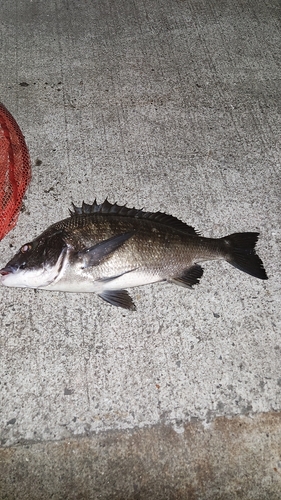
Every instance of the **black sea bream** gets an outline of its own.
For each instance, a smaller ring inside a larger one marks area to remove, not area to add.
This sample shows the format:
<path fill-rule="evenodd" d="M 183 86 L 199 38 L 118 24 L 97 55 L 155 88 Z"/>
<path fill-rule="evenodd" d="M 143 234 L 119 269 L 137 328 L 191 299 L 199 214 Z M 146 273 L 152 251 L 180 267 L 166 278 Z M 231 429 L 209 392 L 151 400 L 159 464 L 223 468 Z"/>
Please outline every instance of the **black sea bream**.
<path fill-rule="evenodd" d="M 54 224 L 31 242 L 25 243 L 15 255 L 0 272 L 2 285 L 13 287 L 26 287 L 67 292 L 94 292 L 111 304 L 128 309 L 136 308 L 126 288 L 157 282 L 166 281 L 188 287 L 198 283 L 203 273 L 203 268 L 197 263 L 203 261 L 223 259 L 244 272 L 261 279 L 268 279 L 262 262 L 255 252 L 255 247 L 259 233 L 253 232 L 236 233 L 219 239 L 201 237 L 193 228 L 172 216 L 159 212 L 153 213 L 111 204 L 106 199 L 100 206 L 95 202 L 91 205 L 83 203 L 81 208 L 73 206 L 70 217 Z"/>

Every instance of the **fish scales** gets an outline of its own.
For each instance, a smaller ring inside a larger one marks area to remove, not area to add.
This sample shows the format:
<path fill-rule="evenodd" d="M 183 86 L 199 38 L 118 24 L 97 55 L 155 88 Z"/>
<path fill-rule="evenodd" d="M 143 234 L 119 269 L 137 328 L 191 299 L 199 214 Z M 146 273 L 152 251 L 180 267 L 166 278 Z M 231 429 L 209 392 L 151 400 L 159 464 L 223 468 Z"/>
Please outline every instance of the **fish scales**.
<path fill-rule="evenodd" d="M 197 233 L 195 229 L 176 218 L 160 212 L 154 213 L 109 203 L 106 199 L 102 204 L 98 205 L 96 201 L 91 205 L 83 203 L 81 207 L 73 207 L 69 217 L 52 225 L 34 240 L 23 245 L 17 253 L 0 272 L 2 284 L 6 286 L 25 287 L 72 292 L 96 292 L 101 298 L 114 305 L 133 310 L 135 306 L 126 288 L 162 281 L 169 281 L 189 288 L 198 283 L 203 273 L 203 269 L 198 263 L 203 261 L 224 259 L 237 268 L 260 279 L 267 279 L 263 264 L 254 249 L 259 235 L 253 232 L 237 233 L 221 238 L 205 238 Z"/>
<path fill-rule="evenodd" d="M 165 279 L 165 275 L 175 276 L 179 274 L 184 266 L 186 268 L 192 265 L 193 261 L 204 253 L 204 257 L 210 259 L 219 257 L 218 241 L 186 234 L 169 226 L 148 220 L 134 219 L 125 216 L 110 219 L 105 216 L 95 215 L 88 215 L 84 217 L 78 215 L 64 221 L 62 225 L 65 235 L 65 241 L 78 250 L 89 247 L 122 233 L 133 232 L 132 237 L 104 260 L 106 261 L 98 267 L 91 268 L 90 272 L 95 279 L 101 276 L 106 277 L 132 270 L 136 268 L 140 270 L 149 269 L 151 274 L 157 274 Z M 209 246 L 205 245 L 208 240 Z"/>

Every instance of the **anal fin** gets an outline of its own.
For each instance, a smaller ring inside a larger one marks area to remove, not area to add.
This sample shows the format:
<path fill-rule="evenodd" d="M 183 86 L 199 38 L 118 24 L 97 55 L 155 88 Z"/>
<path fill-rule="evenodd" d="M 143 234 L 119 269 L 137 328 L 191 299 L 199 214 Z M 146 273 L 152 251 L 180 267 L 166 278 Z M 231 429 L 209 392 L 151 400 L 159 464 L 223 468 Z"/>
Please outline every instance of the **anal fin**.
<path fill-rule="evenodd" d="M 99 294 L 101 298 L 112 305 L 126 309 L 131 310 L 136 310 L 135 304 L 129 294 L 126 290 L 106 290 Z"/>
<path fill-rule="evenodd" d="M 203 274 L 203 270 L 201 266 L 197 264 L 195 264 L 190 267 L 189 268 L 184 270 L 181 275 L 170 278 L 169 279 L 168 281 L 176 284 L 182 286 L 192 288 L 192 286 L 199 283 L 199 281 Z"/>

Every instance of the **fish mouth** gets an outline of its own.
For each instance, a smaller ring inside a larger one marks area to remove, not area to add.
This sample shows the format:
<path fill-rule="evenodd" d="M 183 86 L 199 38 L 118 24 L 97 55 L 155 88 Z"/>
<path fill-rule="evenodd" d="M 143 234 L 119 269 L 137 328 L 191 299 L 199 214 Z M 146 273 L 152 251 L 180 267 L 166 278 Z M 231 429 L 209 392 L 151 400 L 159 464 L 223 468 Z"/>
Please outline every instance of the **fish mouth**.
<path fill-rule="evenodd" d="M 6 276 L 15 272 L 17 270 L 11 266 L 8 266 L 4 267 L 4 268 L 0 270 L 0 275 L 2 276 Z"/>

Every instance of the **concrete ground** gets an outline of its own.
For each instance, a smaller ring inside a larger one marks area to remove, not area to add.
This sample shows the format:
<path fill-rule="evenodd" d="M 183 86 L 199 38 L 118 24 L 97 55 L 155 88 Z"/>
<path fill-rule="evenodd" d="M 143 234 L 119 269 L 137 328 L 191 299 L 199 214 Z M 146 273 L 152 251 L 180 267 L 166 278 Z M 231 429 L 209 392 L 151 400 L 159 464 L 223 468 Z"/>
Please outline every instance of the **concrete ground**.
<path fill-rule="evenodd" d="M 0 8 L 0 98 L 17 120 L 25 136 L 32 160 L 33 174 L 17 227 L 0 242 L 1 267 L 10 259 L 18 247 L 67 214 L 71 203 L 109 200 L 153 211 L 161 210 L 177 216 L 207 236 L 219 237 L 237 231 L 260 231 L 259 250 L 270 280 L 263 282 L 238 271 L 225 263 L 207 262 L 200 285 L 192 291 L 166 284 L 150 285 L 131 291 L 138 311 L 129 312 L 109 306 L 94 295 L 1 288 L 0 433 L 0 499 L 104 499 L 281 500 L 281 427 L 280 170 L 280 105 L 281 71 L 280 1 L 259 0 L 96 0 L 2 0 Z"/>

